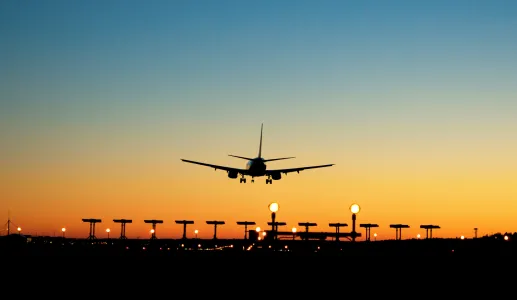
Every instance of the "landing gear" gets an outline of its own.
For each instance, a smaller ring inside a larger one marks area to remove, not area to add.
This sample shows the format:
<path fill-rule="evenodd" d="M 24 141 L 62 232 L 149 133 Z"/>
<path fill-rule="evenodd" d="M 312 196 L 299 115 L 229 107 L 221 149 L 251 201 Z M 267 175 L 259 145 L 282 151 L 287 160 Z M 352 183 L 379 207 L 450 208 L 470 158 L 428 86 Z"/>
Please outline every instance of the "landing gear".
<path fill-rule="evenodd" d="M 246 178 L 242 177 L 241 179 L 240 177 L 240 183 L 246 183 Z"/>
<path fill-rule="evenodd" d="M 266 180 L 266 184 L 269 184 L 267 183 L 272 184 L 272 179 L 271 178 L 267 178 Z"/>
<path fill-rule="evenodd" d="M 254 183 L 254 178 L 252 178 L 251 181 L 251 183 Z"/>

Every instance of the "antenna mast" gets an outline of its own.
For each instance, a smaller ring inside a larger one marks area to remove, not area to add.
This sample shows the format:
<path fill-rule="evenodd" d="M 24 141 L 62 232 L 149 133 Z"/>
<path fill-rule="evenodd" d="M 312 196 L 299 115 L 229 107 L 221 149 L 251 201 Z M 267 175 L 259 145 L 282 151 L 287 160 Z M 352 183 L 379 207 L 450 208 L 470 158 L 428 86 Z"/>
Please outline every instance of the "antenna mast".
<path fill-rule="evenodd" d="M 10 217 L 10 212 L 8 209 L 8 214 L 7 229 L 7 235 L 10 235 L 10 226 L 11 222 Z"/>

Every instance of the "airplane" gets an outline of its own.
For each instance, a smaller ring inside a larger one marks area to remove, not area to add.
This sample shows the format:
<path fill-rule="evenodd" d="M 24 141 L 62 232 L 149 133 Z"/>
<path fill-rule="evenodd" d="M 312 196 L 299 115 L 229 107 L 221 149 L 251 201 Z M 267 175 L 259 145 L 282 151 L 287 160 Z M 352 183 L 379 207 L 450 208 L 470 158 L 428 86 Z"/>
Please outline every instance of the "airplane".
<path fill-rule="evenodd" d="M 280 180 L 282 176 L 281 177 L 282 172 L 286 175 L 291 172 L 296 172 L 298 173 L 303 170 L 333 166 L 335 164 L 330 164 L 283 169 L 267 170 L 266 162 L 295 158 L 293 157 L 289 157 L 266 159 L 262 158 L 261 148 L 262 150 L 262 141 L 263 123 L 261 127 L 260 141 L 259 145 L 258 156 L 254 158 L 250 158 L 236 155 L 228 155 L 230 156 L 243 159 L 248 160 L 245 169 L 236 168 L 211 164 L 195 161 L 184 159 L 180 159 L 184 162 L 196 164 L 213 168 L 216 170 L 222 170 L 227 171 L 227 176 L 232 179 L 236 179 L 241 174 L 240 183 L 246 183 L 246 179 L 245 176 L 252 176 L 251 182 L 253 183 L 255 177 L 267 176 L 266 184 L 272 184 L 273 180 Z"/>

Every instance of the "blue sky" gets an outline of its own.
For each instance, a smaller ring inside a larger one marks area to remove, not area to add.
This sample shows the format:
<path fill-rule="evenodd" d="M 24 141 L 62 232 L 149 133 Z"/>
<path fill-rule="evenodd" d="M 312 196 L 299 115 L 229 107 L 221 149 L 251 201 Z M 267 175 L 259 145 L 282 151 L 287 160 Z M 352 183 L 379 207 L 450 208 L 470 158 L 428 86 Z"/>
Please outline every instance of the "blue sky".
<path fill-rule="evenodd" d="M 243 1 L 52 1 L 3 1 L 1 33 L 5 44 L 1 56 L 2 71 L 3 111 L 11 115 L 11 109 L 24 111 L 29 106 L 69 111 L 73 120 L 96 107 L 118 109 L 121 104 L 137 111 L 152 104 L 158 110 L 178 111 L 184 109 L 203 115 L 222 107 L 222 116 L 229 117 L 247 110 L 274 114 L 298 104 L 305 113 L 325 101 L 332 108 L 342 108 L 341 113 L 358 109 L 369 111 L 374 107 L 396 104 L 425 106 L 429 99 L 418 99 L 418 94 L 440 91 L 457 91 L 459 103 L 468 102 L 481 105 L 484 100 L 476 99 L 468 93 L 512 92 L 516 77 L 516 4 L 511 1 L 268 1 L 251 2 Z M 490 101 L 506 106 L 510 100 L 496 97 Z M 451 101 L 437 97 L 431 100 L 438 103 Z M 417 95 L 404 96 L 406 91 Z"/>
<path fill-rule="evenodd" d="M 182 126 L 203 128 L 217 123 L 224 131 L 238 123 L 258 127 L 260 122 L 286 126 L 288 132 L 298 127 L 321 132 L 321 126 L 354 128 L 387 124 L 434 126 L 435 122 L 455 124 L 474 122 L 509 125 L 515 105 L 517 74 L 516 4 L 512 1 L 249 1 L 4 1 L 0 12 L 3 46 L 0 55 L 2 137 L 10 141 L 20 135 L 47 130 L 54 132 L 63 125 L 72 130 L 131 130 L 135 135 L 159 128 L 173 133 Z M 234 134 L 249 132 L 249 127 L 235 125 Z"/>

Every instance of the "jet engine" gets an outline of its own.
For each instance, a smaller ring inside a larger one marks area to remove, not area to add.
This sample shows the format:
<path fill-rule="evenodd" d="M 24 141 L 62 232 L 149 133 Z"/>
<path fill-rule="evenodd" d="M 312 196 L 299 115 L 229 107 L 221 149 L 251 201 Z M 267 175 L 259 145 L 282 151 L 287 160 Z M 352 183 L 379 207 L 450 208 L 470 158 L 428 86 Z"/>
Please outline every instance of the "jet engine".
<path fill-rule="evenodd" d="M 233 179 L 237 178 L 238 174 L 238 172 L 236 171 L 231 170 L 233 171 L 228 171 L 228 177 Z"/>
<path fill-rule="evenodd" d="M 271 174 L 272 179 L 276 180 L 280 180 L 281 178 L 281 173 L 279 172 L 275 172 Z"/>

